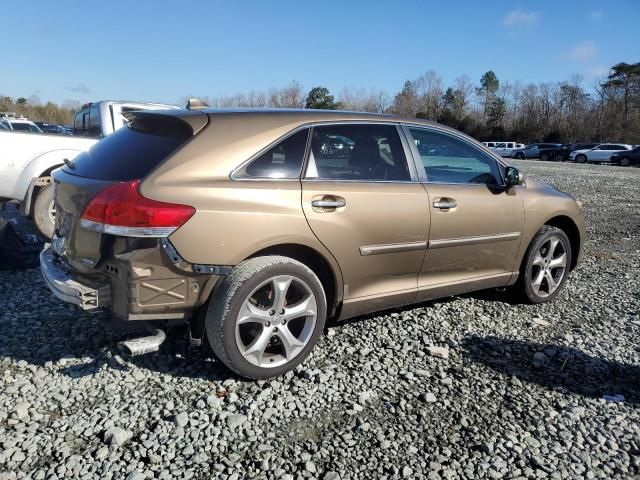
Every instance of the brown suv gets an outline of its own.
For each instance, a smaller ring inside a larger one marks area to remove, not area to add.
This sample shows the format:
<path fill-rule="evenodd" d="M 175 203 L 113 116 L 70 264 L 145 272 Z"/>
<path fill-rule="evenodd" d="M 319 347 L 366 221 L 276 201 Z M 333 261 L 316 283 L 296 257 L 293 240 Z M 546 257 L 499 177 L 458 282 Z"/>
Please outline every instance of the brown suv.
<path fill-rule="evenodd" d="M 340 320 L 369 312 L 480 289 L 513 285 L 531 303 L 553 300 L 579 258 L 586 229 L 580 207 L 573 198 L 523 176 L 481 144 L 452 129 L 424 121 L 382 115 L 306 110 L 184 111 L 139 112 L 127 127 L 109 136 L 54 174 L 57 215 L 53 245 L 41 254 L 42 274 L 55 295 L 84 309 L 108 308 L 117 318 L 154 324 L 155 334 L 123 344 L 133 354 L 158 349 L 168 320 L 180 319 L 190 325 L 192 338 L 201 341 L 206 336 L 216 356 L 235 372 L 254 379 L 278 375 L 294 367 L 310 353 L 328 318 Z"/>

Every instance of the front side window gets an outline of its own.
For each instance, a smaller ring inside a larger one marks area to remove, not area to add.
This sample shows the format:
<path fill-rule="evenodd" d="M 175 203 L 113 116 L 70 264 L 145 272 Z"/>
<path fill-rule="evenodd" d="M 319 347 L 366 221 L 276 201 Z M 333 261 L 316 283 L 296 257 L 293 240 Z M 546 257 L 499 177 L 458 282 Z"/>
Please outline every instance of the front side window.
<path fill-rule="evenodd" d="M 433 183 L 475 184 L 498 185 L 502 184 L 500 169 L 497 163 L 493 158 L 471 144 L 453 136 L 444 133 L 418 128 L 409 128 L 410 132 L 418 150 L 424 167 L 428 182 Z"/>
<path fill-rule="evenodd" d="M 306 178 L 329 180 L 372 181 L 411 181 L 404 150 L 397 129 L 392 125 L 364 124 L 341 124 L 313 127 L 310 157 Z"/>
<path fill-rule="evenodd" d="M 308 129 L 305 128 L 289 136 L 253 160 L 234 175 L 235 178 L 290 179 L 294 179 L 299 178 L 301 172 L 306 145 L 308 136 Z"/>

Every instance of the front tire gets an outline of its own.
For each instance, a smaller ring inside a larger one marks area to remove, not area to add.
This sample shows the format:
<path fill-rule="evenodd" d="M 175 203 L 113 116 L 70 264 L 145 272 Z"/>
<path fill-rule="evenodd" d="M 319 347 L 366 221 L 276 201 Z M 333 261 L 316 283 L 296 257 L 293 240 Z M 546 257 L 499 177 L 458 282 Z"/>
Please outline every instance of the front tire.
<path fill-rule="evenodd" d="M 621 166 L 626 167 L 630 166 L 630 162 L 629 158 L 625 157 L 624 157 L 620 159 L 619 164 Z"/>
<path fill-rule="evenodd" d="M 515 158 L 519 160 L 523 160 L 524 158 L 524 154 L 522 152 L 518 152 L 515 154 Z"/>
<path fill-rule="evenodd" d="M 555 161 L 558 162 L 564 162 L 564 156 L 561 154 L 556 154 L 555 157 Z"/>
<path fill-rule="evenodd" d="M 327 308 L 325 292 L 316 274 L 305 265 L 288 257 L 278 256 L 266 256 L 246 260 L 235 267 L 216 289 L 209 304 L 206 319 L 206 333 L 215 356 L 230 369 L 243 377 L 258 379 L 279 376 L 294 368 L 306 358 L 315 345 L 324 328 Z"/>
<path fill-rule="evenodd" d="M 572 260 L 571 245 L 569 239 L 564 231 L 556 227 L 544 225 L 536 234 L 529 245 L 521 266 L 519 279 L 516 288 L 526 302 L 534 304 L 545 303 L 553 300 L 561 290 L 568 276 Z"/>
<path fill-rule="evenodd" d="M 585 163 L 587 160 L 586 156 L 581 154 L 575 157 L 576 162 L 579 163 Z"/>
<path fill-rule="evenodd" d="M 547 153 L 543 153 L 540 158 L 541 161 L 549 161 L 550 159 L 550 155 Z"/>
<path fill-rule="evenodd" d="M 42 188 L 41 188 L 36 197 L 33 206 L 33 210 L 32 217 L 35 225 L 39 232 L 48 239 L 51 239 L 54 233 L 55 221 L 54 187 L 51 183 L 50 184 Z"/>

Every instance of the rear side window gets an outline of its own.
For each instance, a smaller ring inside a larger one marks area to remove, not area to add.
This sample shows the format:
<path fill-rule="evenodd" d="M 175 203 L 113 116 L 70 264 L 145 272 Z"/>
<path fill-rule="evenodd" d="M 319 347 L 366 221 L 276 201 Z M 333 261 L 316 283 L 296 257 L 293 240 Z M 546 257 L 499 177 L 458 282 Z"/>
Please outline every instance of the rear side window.
<path fill-rule="evenodd" d="M 75 117 L 74 122 L 74 135 L 82 136 L 86 136 L 88 132 L 89 124 L 89 110 L 85 109 L 78 112 Z"/>
<path fill-rule="evenodd" d="M 98 105 L 92 105 L 89 112 L 89 122 L 88 135 L 91 137 L 100 137 L 102 132 L 101 127 L 100 109 Z"/>
<path fill-rule="evenodd" d="M 142 178 L 191 138 L 192 130 L 187 124 L 173 117 L 151 116 L 143 119 L 136 120 L 93 145 L 89 151 L 81 153 L 73 162 L 75 168 L 64 167 L 65 172 L 73 175 L 109 181 L 126 181 Z"/>
<path fill-rule="evenodd" d="M 311 153 L 306 178 L 326 180 L 376 181 L 409 181 L 410 177 L 406 159 L 399 135 L 394 125 L 359 124 L 357 125 L 334 125 L 314 127 L 311 142 Z"/>
<path fill-rule="evenodd" d="M 257 157 L 244 167 L 234 174 L 234 178 L 252 178 L 275 179 L 295 179 L 299 178 L 301 172 L 308 135 L 308 129 L 303 129 L 289 136 Z"/>

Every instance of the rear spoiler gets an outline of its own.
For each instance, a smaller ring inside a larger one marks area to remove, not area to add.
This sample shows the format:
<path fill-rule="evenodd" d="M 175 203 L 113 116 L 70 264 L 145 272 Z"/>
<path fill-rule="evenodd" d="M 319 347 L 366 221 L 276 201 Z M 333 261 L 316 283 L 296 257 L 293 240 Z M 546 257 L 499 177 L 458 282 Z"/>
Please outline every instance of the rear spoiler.
<path fill-rule="evenodd" d="M 153 124 L 157 126 L 164 124 L 169 128 L 188 128 L 193 136 L 198 133 L 209 123 L 209 116 L 202 112 L 197 111 L 171 110 L 141 110 L 126 112 L 125 117 L 131 122 L 138 122 L 143 125 L 146 123 Z"/>

